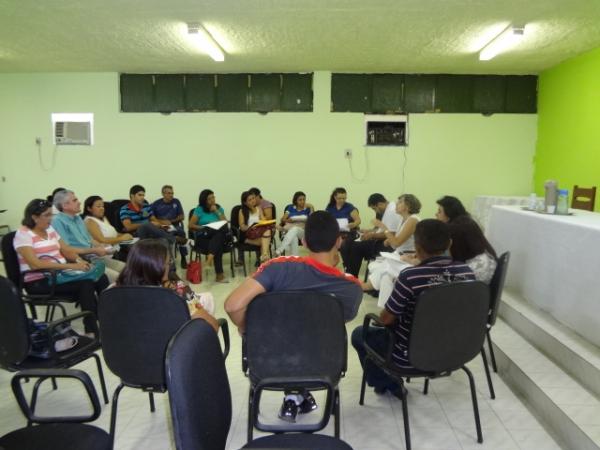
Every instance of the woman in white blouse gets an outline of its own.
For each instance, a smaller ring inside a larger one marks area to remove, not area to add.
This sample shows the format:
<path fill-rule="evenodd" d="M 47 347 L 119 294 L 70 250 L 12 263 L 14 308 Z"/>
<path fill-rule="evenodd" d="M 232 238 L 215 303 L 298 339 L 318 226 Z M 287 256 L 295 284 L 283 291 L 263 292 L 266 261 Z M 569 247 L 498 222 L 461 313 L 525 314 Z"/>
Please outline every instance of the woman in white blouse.
<path fill-rule="evenodd" d="M 105 208 L 103 199 L 99 196 L 95 195 L 87 198 L 84 203 L 84 207 L 83 218 L 87 228 L 94 241 L 108 245 L 116 245 L 122 242 L 133 239 L 132 235 L 128 233 L 118 233 L 114 227 L 109 223 L 105 216 Z"/>

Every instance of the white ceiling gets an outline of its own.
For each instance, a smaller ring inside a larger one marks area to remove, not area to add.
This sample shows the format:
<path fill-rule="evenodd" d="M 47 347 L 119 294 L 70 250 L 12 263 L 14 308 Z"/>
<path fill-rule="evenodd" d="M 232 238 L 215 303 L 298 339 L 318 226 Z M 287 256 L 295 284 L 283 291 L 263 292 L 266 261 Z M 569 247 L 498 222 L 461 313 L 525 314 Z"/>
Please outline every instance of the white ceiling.
<path fill-rule="evenodd" d="M 600 46 L 600 1 L 596 0 L 0 0 L 0 72 L 77 71 L 98 71 L 175 73 L 190 72 L 292 72 L 322 70 L 347 72 L 447 73 L 488 73 L 511 74 L 537 73 L 575 55 Z M 479 62 L 477 53 L 483 45 L 482 39 L 510 24 L 527 24 L 525 41 L 516 49 L 487 62 Z M 226 62 L 217 63 L 197 51 L 185 38 L 185 22 L 200 22 L 217 38 L 226 53 Z"/>

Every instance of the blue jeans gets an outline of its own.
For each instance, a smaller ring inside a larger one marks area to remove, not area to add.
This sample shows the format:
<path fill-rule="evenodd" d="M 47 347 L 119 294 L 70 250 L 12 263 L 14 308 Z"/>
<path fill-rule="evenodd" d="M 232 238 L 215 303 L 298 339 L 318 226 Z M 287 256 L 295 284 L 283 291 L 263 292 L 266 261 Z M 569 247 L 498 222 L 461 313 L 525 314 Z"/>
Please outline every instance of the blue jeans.
<path fill-rule="evenodd" d="M 398 384 L 383 371 L 373 363 L 369 363 L 365 369 L 366 351 L 363 344 L 363 326 L 359 326 L 352 331 L 351 342 L 357 353 L 362 367 L 366 374 L 366 378 L 368 385 L 378 389 L 386 389 L 393 392 L 399 388 Z M 378 328 L 370 327 L 366 339 L 369 346 L 379 354 L 384 356 L 387 350 L 389 344 L 389 340 L 387 332 L 384 328 Z"/>

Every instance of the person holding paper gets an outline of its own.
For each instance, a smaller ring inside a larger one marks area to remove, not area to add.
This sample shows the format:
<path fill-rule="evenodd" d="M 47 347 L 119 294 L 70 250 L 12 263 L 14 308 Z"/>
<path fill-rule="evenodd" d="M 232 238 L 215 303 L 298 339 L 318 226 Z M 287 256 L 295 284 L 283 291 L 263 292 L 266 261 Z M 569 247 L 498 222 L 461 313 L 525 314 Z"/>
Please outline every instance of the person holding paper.
<path fill-rule="evenodd" d="M 306 196 L 304 192 L 298 191 L 293 195 L 292 204 L 287 205 L 281 220 L 280 229 L 284 234 L 280 244 L 276 250 L 277 256 L 281 256 L 285 251 L 287 255 L 299 256 L 299 250 L 298 241 L 304 238 L 304 226 L 309 215 L 314 211 L 314 207 L 310 204 L 306 204 Z"/>
<path fill-rule="evenodd" d="M 241 238 L 243 243 L 255 246 L 260 249 L 260 262 L 266 262 L 269 258 L 269 250 L 272 234 L 272 230 L 275 220 L 269 220 L 265 218 L 263 211 L 259 206 L 260 199 L 254 195 L 251 191 L 244 191 L 241 195 L 241 207 L 238 218 L 239 227 L 242 234 Z"/>
<path fill-rule="evenodd" d="M 162 225 L 166 226 L 169 233 L 179 238 L 178 243 L 179 250 L 181 257 L 181 266 L 183 269 L 187 268 L 187 263 L 186 259 L 188 252 L 186 235 L 183 224 L 185 216 L 183 208 L 181 203 L 178 199 L 174 197 L 174 190 L 172 185 L 164 185 L 161 189 L 162 197 L 153 202 L 151 206 L 154 215 Z"/>
<path fill-rule="evenodd" d="M 216 274 L 216 282 L 227 282 L 224 273 L 222 259 L 224 249 L 228 230 L 227 222 L 224 214 L 224 210 L 220 205 L 216 203 L 216 198 L 214 192 L 209 189 L 204 189 L 199 196 L 199 204 L 194 211 L 189 221 L 188 228 L 192 231 L 195 238 L 195 246 L 199 247 L 203 252 L 208 252 L 206 263 L 207 266 L 214 266 Z"/>
<path fill-rule="evenodd" d="M 345 269 L 347 268 L 349 260 L 349 251 L 350 247 L 349 242 L 353 241 L 357 236 L 357 232 L 361 222 L 360 216 L 358 210 L 350 203 L 346 201 L 348 195 L 344 187 L 336 187 L 332 193 L 328 204 L 325 210 L 334 216 L 338 223 L 343 240 L 340 251 Z"/>

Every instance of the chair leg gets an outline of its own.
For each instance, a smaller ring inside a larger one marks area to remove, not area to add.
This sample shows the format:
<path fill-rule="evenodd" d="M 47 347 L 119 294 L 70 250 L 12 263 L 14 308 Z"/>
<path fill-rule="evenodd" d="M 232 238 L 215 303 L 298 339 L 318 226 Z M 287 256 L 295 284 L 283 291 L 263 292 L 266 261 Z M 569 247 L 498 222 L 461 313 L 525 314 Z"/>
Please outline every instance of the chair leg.
<path fill-rule="evenodd" d="M 428 394 L 429 382 L 430 381 L 429 378 L 425 378 L 423 392 L 424 395 L 426 395 Z"/>
<path fill-rule="evenodd" d="M 46 380 L 48 378 L 42 377 L 35 382 L 32 392 L 30 404 L 30 408 L 33 415 L 34 414 L 37 401 L 38 391 L 40 386 L 42 382 Z M 30 422 L 28 422 L 28 427 L 30 424 Z"/>
<path fill-rule="evenodd" d="M 241 251 L 242 266 L 243 266 L 244 277 L 247 277 L 246 260 L 245 253 L 247 252 Z"/>
<path fill-rule="evenodd" d="M 477 442 L 482 444 L 483 440 L 482 433 L 479 414 L 478 405 L 476 395 L 475 384 L 473 376 L 469 369 L 466 366 L 462 366 L 462 368 L 466 373 L 469 379 L 474 414 L 476 426 L 477 436 Z"/>
<path fill-rule="evenodd" d="M 150 410 L 153 414 L 155 411 L 155 404 L 154 399 L 153 392 L 149 392 L 149 396 Z"/>
<path fill-rule="evenodd" d="M 113 395 L 111 411 L 110 431 L 109 432 L 111 439 L 111 444 L 110 448 L 114 448 L 114 442 L 116 426 L 117 411 L 118 401 L 119 395 L 124 386 L 121 382 L 117 387 Z"/>
<path fill-rule="evenodd" d="M 490 353 L 490 357 L 493 369 L 496 374 L 498 371 L 495 356 L 493 349 L 491 336 L 490 331 L 492 330 L 488 329 L 486 334 L 487 336 L 487 340 Z"/>
<path fill-rule="evenodd" d="M 59 308 L 61 310 L 62 316 L 63 318 L 67 316 L 67 314 L 66 309 L 62 303 L 56 303 L 55 306 Z M 52 313 L 53 316 L 54 312 L 54 310 Z"/>
<path fill-rule="evenodd" d="M 341 419 L 340 408 L 340 398 L 339 391 L 336 389 L 334 393 L 334 436 L 337 438 L 341 437 L 340 436 L 340 423 Z"/>
<path fill-rule="evenodd" d="M 101 362 L 97 354 L 93 354 L 92 357 L 95 359 L 101 386 L 101 388 L 105 404 L 108 404 L 109 400 L 108 399 L 107 389 L 104 376 L 102 367 Z"/>
<path fill-rule="evenodd" d="M 407 401 L 403 384 L 400 379 L 400 384 L 399 389 L 401 398 L 403 419 L 404 424 L 405 438 L 406 450 L 411 450 L 410 428 L 409 423 L 408 409 L 407 405 Z"/>
<path fill-rule="evenodd" d="M 253 399 L 254 393 L 252 387 L 249 389 L 248 406 L 247 431 L 247 442 L 249 443 L 252 441 L 253 437 L 253 430 L 254 424 L 252 412 Z"/>
<path fill-rule="evenodd" d="M 57 390 L 57 384 L 56 379 L 55 377 L 51 377 L 52 387 L 53 390 Z"/>
<path fill-rule="evenodd" d="M 481 352 L 483 363 L 487 381 L 491 399 L 495 399 L 495 392 L 494 390 L 491 376 L 487 359 L 485 349 L 486 348 L 482 347 Z"/>
<path fill-rule="evenodd" d="M 363 405 L 364 403 L 364 399 L 366 383 L 366 366 L 368 359 L 369 358 L 366 358 L 364 364 L 365 364 L 365 368 L 363 368 L 363 374 L 362 378 L 360 396 L 359 401 L 359 405 Z"/>

